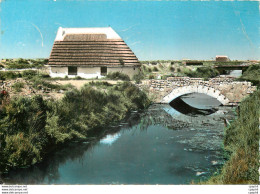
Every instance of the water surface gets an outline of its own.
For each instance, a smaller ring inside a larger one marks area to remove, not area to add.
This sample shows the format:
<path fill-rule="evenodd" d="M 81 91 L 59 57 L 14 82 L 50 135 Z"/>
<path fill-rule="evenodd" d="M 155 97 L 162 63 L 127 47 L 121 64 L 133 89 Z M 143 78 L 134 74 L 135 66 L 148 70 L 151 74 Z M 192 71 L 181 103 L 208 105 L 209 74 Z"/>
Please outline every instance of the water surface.
<path fill-rule="evenodd" d="M 130 117 L 116 126 L 107 127 L 108 132 L 113 130 L 113 133 L 105 135 L 95 142 L 84 142 L 83 144 L 75 143 L 50 155 L 46 160 L 39 164 L 29 168 L 13 171 L 6 175 L 4 180 L 6 183 L 19 184 L 189 184 L 192 180 L 205 179 L 217 170 L 224 162 L 222 150 L 222 143 L 224 131 L 223 117 L 231 120 L 234 116 L 232 109 L 228 107 L 218 107 L 218 103 L 212 98 L 207 98 L 203 95 L 191 94 L 193 95 L 183 97 L 183 100 L 198 108 L 208 108 L 217 107 L 218 111 L 210 115 L 199 115 L 195 117 L 184 115 L 174 109 L 169 105 L 151 105 L 149 109 L 142 113 L 131 113 Z"/>

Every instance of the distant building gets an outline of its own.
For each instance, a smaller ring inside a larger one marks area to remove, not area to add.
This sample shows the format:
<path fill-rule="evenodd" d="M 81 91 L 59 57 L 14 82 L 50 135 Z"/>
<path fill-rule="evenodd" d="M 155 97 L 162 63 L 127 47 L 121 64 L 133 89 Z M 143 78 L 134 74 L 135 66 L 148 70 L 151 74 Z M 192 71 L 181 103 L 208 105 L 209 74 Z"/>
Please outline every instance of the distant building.
<path fill-rule="evenodd" d="M 59 27 L 56 38 L 49 58 L 50 74 L 51 77 L 63 77 L 67 76 L 71 78 L 78 76 L 85 78 L 99 78 L 106 75 L 111 72 L 121 72 L 127 74 L 131 77 L 140 72 L 140 64 L 136 56 L 121 38 L 111 27 L 99 28 L 63 28 Z"/>
<path fill-rule="evenodd" d="M 226 62 L 231 60 L 227 57 L 229 56 L 222 56 L 218 55 L 220 56 L 216 56 L 216 62 Z"/>

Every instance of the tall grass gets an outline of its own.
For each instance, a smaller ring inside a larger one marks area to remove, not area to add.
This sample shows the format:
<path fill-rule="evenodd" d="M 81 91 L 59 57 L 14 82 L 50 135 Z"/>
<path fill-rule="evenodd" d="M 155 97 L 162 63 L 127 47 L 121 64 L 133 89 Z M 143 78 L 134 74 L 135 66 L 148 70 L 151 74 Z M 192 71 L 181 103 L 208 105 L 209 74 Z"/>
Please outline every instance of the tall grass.
<path fill-rule="evenodd" d="M 43 65 L 48 63 L 48 59 L 25 59 L 21 58 L 19 59 L 11 59 L 7 60 L 4 62 L 2 62 L 8 70 L 9 69 L 15 69 L 32 68 L 38 68 L 43 67 Z"/>
<path fill-rule="evenodd" d="M 0 171 L 7 171 L 12 168 L 17 168 L 34 164 L 41 161 L 51 150 L 74 140 L 81 140 L 96 136 L 106 126 L 113 122 L 123 119 L 130 110 L 135 110 L 142 109 L 148 106 L 150 102 L 145 93 L 141 91 L 135 86 L 128 82 L 124 82 L 113 86 L 106 84 L 102 85 L 103 90 L 95 89 L 90 85 L 86 85 L 79 90 L 74 89 L 66 93 L 64 97 L 60 100 L 45 100 L 40 96 L 36 96 L 32 98 L 27 98 L 21 97 L 13 99 L 7 104 L 3 105 L 0 111 L 0 141 L 1 145 L 0 154 Z"/>
<path fill-rule="evenodd" d="M 130 77 L 127 75 L 120 72 L 111 72 L 113 73 L 109 73 L 106 77 L 113 80 L 119 80 L 130 81 Z"/>
<path fill-rule="evenodd" d="M 22 89 L 23 87 L 24 89 L 24 83 L 22 82 L 16 82 L 18 83 L 14 83 L 12 86 L 12 89 L 13 87 L 16 92 L 20 92 Z"/>
<path fill-rule="evenodd" d="M 195 70 L 197 71 L 192 71 L 184 72 L 187 76 L 191 77 L 202 78 L 206 79 L 215 77 L 219 75 L 220 73 L 216 69 L 209 66 L 204 66 L 206 67 L 199 67 Z"/>
<path fill-rule="evenodd" d="M 249 66 L 249 67 L 243 74 L 240 79 L 250 81 L 254 83 L 256 85 L 260 86 L 260 63 L 253 65 Z"/>
<path fill-rule="evenodd" d="M 5 71 L 7 72 L 4 71 L 1 71 L 0 74 L 0 80 L 4 80 L 15 79 L 23 76 L 22 75 L 20 72 Z"/>
<path fill-rule="evenodd" d="M 259 130 L 260 108 L 260 90 L 256 90 L 252 95 L 241 102 L 238 118 L 226 129 L 225 133 L 225 137 L 224 141 L 225 149 L 229 154 L 229 160 L 225 164 L 222 169 L 220 174 L 213 177 L 205 183 L 208 184 L 259 184 L 259 171 L 258 173 L 259 165 Z"/>

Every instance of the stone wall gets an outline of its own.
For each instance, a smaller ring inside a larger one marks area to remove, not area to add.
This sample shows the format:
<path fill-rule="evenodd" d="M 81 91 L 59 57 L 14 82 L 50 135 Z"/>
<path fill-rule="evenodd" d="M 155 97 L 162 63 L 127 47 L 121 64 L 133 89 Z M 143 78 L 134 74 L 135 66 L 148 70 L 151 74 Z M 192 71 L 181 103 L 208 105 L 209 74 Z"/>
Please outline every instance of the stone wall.
<path fill-rule="evenodd" d="M 219 95 L 219 96 L 223 95 L 228 101 L 227 105 L 234 105 L 240 102 L 244 98 L 248 95 L 256 90 L 256 87 L 251 85 L 251 82 L 247 82 L 245 81 L 241 82 L 234 79 L 236 78 L 228 77 L 219 77 L 210 79 L 207 81 L 205 81 L 201 78 L 177 77 L 170 77 L 165 80 L 150 80 L 144 84 L 148 90 L 154 101 L 160 103 L 164 103 L 164 98 L 168 95 L 174 91 L 179 91 L 175 89 L 186 87 L 187 89 L 187 93 L 191 93 L 195 91 L 194 88 L 198 88 L 201 92 L 209 95 L 215 97 L 214 95 Z M 144 85 L 140 87 L 145 87 Z"/>

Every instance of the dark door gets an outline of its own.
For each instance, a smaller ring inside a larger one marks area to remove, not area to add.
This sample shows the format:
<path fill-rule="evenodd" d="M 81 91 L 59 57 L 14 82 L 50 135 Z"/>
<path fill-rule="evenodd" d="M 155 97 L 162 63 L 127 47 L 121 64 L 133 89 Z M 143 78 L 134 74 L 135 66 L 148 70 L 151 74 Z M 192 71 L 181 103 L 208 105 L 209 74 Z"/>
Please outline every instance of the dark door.
<path fill-rule="evenodd" d="M 77 75 L 77 67 L 69 66 L 68 69 L 68 75 Z"/>
<path fill-rule="evenodd" d="M 107 74 L 107 67 L 101 67 L 101 74 L 102 76 L 106 76 Z"/>

